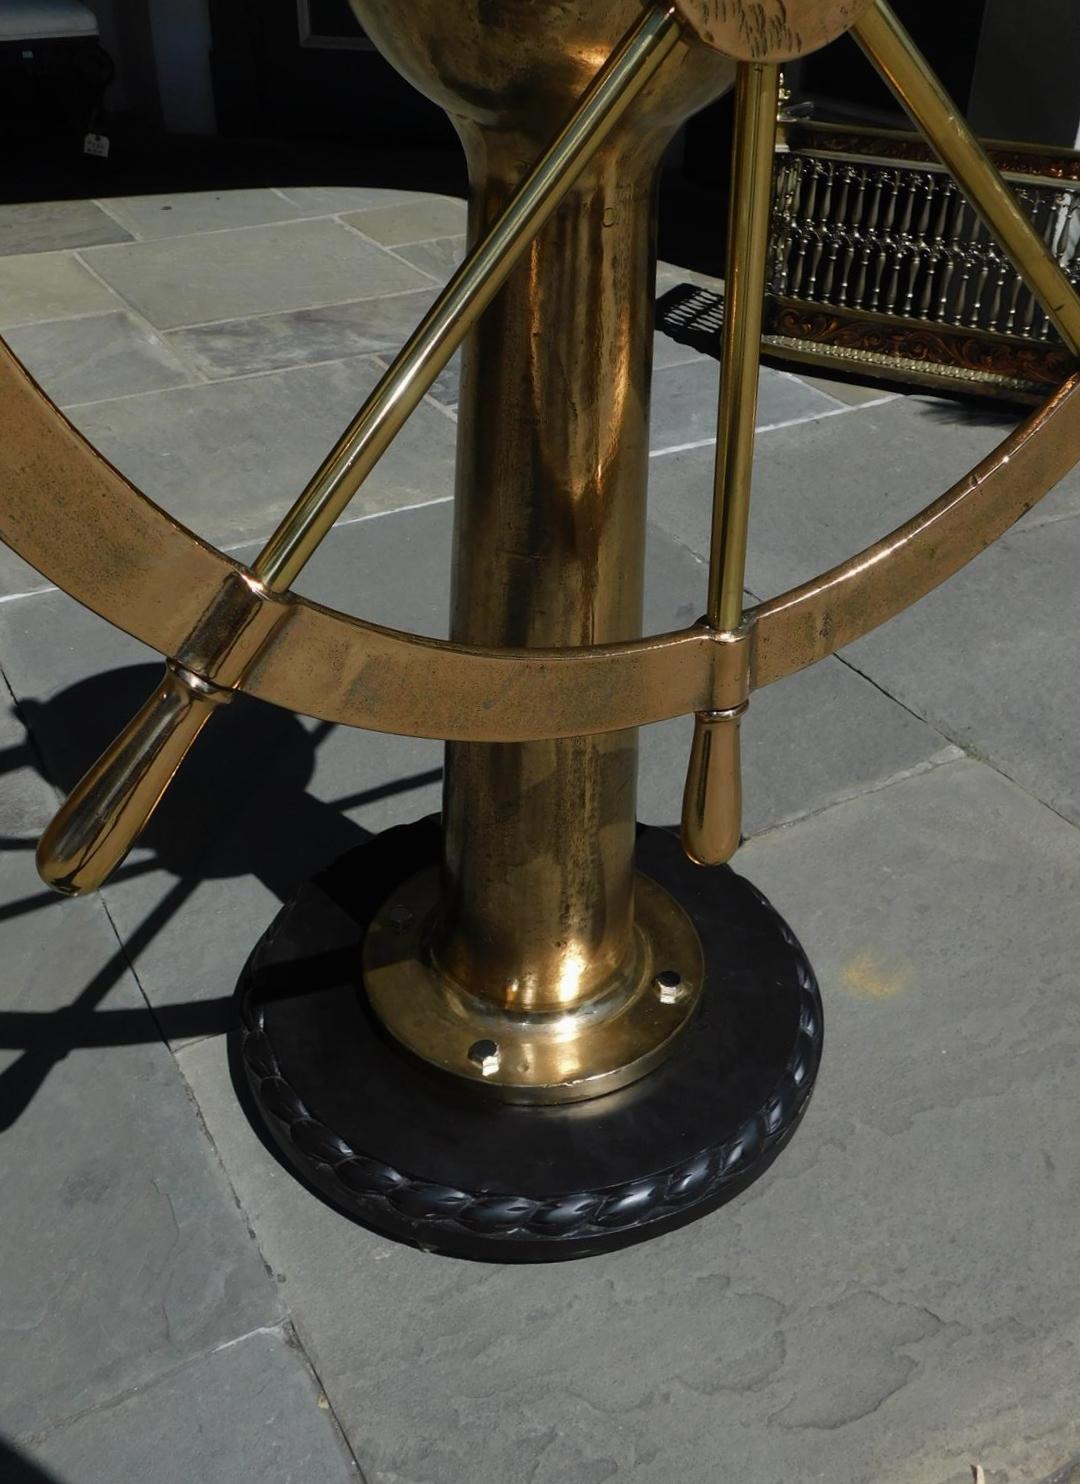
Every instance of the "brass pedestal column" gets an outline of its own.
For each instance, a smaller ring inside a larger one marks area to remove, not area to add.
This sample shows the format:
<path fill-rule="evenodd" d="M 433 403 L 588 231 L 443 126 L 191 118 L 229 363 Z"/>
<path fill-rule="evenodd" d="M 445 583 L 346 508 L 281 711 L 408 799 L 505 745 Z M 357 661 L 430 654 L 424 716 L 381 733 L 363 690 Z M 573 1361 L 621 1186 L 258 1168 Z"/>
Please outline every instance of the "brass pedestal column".
<path fill-rule="evenodd" d="M 654 268 L 652 193 L 654 149 L 607 148 L 562 205 L 466 343 L 462 375 L 451 638 L 467 644 L 525 647 L 577 646 L 636 637 L 641 632 Z M 446 972 L 521 1011 L 554 1010 L 580 1002 L 629 969 L 633 958 L 634 850 L 637 750 L 635 731 L 523 744 L 450 744 L 447 750 L 445 894 L 439 960 Z M 523 145 L 478 131 L 470 139 L 478 228 L 504 205 Z"/>
<path fill-rule="evenodd" d="M 462 380 L 451 633 L 460 642 L 491 646 L 574 646 L 632 638 L 641 633 L 654 271 L 654 142 L 633 140 L 605 149 L 534 244 L 465 346 Z M 525 744 L 449 744 L 445 795 L 443 897 L 433 950 L 439 972 L 461 990 L 529 1020 L 493 1023 L 489 1039 L 499 1050 L 486 1079 L 505 1093 L 548 1100 L 602 1090 L 644 1073 L 685 1022 L 703 978 L 697 937 L 675 905 L 647 882 L 635 893 L 637 734 L 629 731 Z M 535 147 L 478 129 L 467 136 L 474 181 L 474 231 L 500 210 L 515 183 L 515 163 Z M 687 992 L 658 1019 L 649 1003 L 657 973 L 678 972 Z M 453 1057 L 455 1044 L 441 1036 L 436 1054 Z"/>
<path fill-rule="evenodd" d="M 555 1102 L 594 1096 L 640 1077 L 662 1059 L 693 1012 L 704 979 L 700 942 L 685 913 L 664 890 L 635 873 L 637 735 L 625 731 L 551 741 L 447 745 L 442 879 L 430 870 L 374 924 L 366 958 L 366 980 L 377 1012 L 398 1039 L 427 1060 L 516 1101 Z M 733 70 L 727 60 L 680 46 L 561 201 L 464 344 L 460 396 L 451 639 L 484 647 L 561 648 L 633 639 L 641 635 L 655 277 L 656 177 L 663 148 L 680 119 L 728 84 Z M 481 240 L 633 14 L 621 3 L 599 21 L 574 14 L 534 35 L 487 28 L 466 80 L 453 76 L 442 54 L 437 82 L 396 23 L 386 44 L 396 63 L 450 110 L 466 148 L 471 182 L 470 243 Z M 515 97 L 515 50 L 527 50 L 529 93 Z M 497 89 L 494 107 L 477 108 L 467 85 Z"/>

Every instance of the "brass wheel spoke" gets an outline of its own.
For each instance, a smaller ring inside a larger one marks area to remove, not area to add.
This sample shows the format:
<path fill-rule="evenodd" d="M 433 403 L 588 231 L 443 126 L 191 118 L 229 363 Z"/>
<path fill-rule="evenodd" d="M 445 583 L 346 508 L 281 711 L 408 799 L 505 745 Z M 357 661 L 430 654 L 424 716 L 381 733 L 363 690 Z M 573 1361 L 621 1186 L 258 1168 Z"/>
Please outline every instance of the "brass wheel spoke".
<path fill-rule="evenodd" d="M 707 623 L 714 629 L 730 633 L 741 625 L 759 376 L 761 338 L 779 96 L 779 68 L 774 64 L 740 63 L 737 74 L 731 198 L 726 265 L 725 299 L 709 577 Z M 738 728 L 744 700 L 728 710 L 697 713 L 682 816 L 683 845 L 690 857 L 703 864 L 717 864 L 729 859 L 739 844 L 741 821 L 741 784 Z"/>

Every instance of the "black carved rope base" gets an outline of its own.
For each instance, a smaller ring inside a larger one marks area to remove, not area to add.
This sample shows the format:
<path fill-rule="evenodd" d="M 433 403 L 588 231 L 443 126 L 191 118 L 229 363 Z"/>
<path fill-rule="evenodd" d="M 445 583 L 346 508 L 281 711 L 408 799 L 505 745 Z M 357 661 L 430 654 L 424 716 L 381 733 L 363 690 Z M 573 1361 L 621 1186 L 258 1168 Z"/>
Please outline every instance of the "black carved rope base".
<path fill-rule="evenodd" d="M 366 924 L 396 885 L 439 855 L 438 822 L 428 820 L 388 832 L 339 860 L 283 909 L 252 955 L 238 988 L 240 1056 L 254 1100 L 254 1114 L 301 1177 L 342 1211 L 371 1228 L 428 1250 L 492 1261 L 542 1261 L 587 1255 L 636 1242 L 693 1220 L 734 1196 L 765 1170 L 792 1134 L 806 1106 L 820 1060 L 823 1016 L 815 977 L 791 931 L 756 889 L 729 869 L 703 870 L 687 862 L 674 835 L 660 829 L 640 831 L 638 866 L 676 895 L 697 925 L 706 952 L 707 986 L 700 1009 L 669 1061 L 637 1084 L 590 1102 L 556 1107 L 515 1107 L 499 1103 L 417 1064 L 385 1036 L 367 1008 L 360 982 L 360 951 Z"/>

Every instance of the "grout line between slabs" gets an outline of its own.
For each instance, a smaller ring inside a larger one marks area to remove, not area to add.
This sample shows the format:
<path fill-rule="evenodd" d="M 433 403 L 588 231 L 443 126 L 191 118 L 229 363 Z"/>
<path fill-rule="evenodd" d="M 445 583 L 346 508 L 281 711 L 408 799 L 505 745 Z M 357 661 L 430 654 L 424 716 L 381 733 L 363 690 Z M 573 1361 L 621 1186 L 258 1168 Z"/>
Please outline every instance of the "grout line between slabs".
<path fill-rule="evenodd" d="M 92 204 L 130 236 L 131 240 L 135 242 L 140 242 L 144 239 L 138 230 L 121 219 L 114 209 L 109 204 L 107 198 L 91 198 Z M 83 244 L 87 247 L 94 245 L 124 245 L 122 244 Z"/>
<path fill-rule="evenodd" d="M 234 314 L 215 320 L 208 320 L 191 323 L 180 323 L 161 326 L 151 325 L 156 334 L 162 336 L 178 331 L 246 320 L 250 318 L 264 318 L 276 315 L 323 309 L 346 303 L 365 302 L 364 300 L 344 300 L 337 297 L 293 306 L 284 306 L 250 315 Z M 131 308 L 133 313 L 151 323 L 142 311 L 138 309 L 122 292 L 111 284 L 89 263 L 80 255 L 85 249 L 72 249 L 70 255 L 105 288 L 123 303 Z M 354 233 L 380 252 L 392 257 L 401 265 L 437 286 L 441 286 L 438 281 L 422 270 L 359 233 Z M 395 297 L 403 293 L 426 291 L 428 283 L 418 282 L 406 288 L 384 295 L 372 294 L 367 296 L 367 300 Z M 191 236 L 213 235 L 200 233 Z M 173 241 L 178 239 L 171 238 L 160 240 Z M 129 246 L 132 244 L 116 244 L 120 246 Z M 245 228 L 232 230 L 250 230 Z"/>
<path fill-rule="evenodd" d="M 757 425 L 755 429 L 755 437 L 769 433 L 845 415 L 857 413 L 896 399 L 889 395 L 859 404 L 839 404 L 835 407 L 814 412 L 803 416 L 780 420 L 773 423 Z M 715 445 L 715 435 L 675 445 L 650 450 L 650 459 L 706 448 Z"/>
<path fill-rule="evenodd" d="M 885 697 L 899 706 L 917 720 L 934 731 L 952 746 L 956 747 L 967 759 L 988 768 L 1073 829 L 1080 830 L 1080 822 L 1071 818 L 1026 784 L 1009 772 L 1003 764 L 990 755 L 979 750 L 970 744 L 966 745 L 941 723 L 932 721 L 894 694 L 883 684 L 861 669 L 853 661 L 837 652 L 832 655 L 854 673 L 874 687 Z"/>
<path fill-rule="evenodd" d="M 102 286 L 110 292 L 116 295 L 127 311 L 150 335 L 153 340 L 161 344 L 164 349 L 175 355 L 177 360 L 192 373 L 195 379 L 190 385 L 206 384 L 207 379 L 200 369 L 175 352 L 164 338 L 164 332 L 154 325 L 146 315 L 124 295 L 110 284 L 75 250 L 73 255 L 78 263 Z M 127 394 L 114 400 L 123 400 L 131 396 L 153 395 L 155 391 L 169 389 L 176 390 L 180 388 L 160 388 L 147 391 Z M 87 404 L 72 403 L 67 405 L 74 407 Z M 106 401 L 112 399 L 100 399 Z"/>
<path fill-rule="evenodd" d="M 342 212 L 321 212 L 309 214 L 298 214 L 266 221 L 234 224 L 223 226 L 206 226 L 186 231 L 154 236 L 139 236 L 132 226 L 110 211 L 109 216 L 126 231 L 132 234 L 133 241 L 91 244 L 72 250 L 79 251 L 130 247 L 134 245 L 152 245 L 187 240 L 198 237 L 214 237 L 228 233 L 249 232 L 304 224 L 316 221 L 339 221 Z M 102 205 L 98 199 L 95 204 Z"/>
<path fill-rule="evenodd" d="M 232 1344 L 237 1344 L 260 1334 L 280 1332 L 283 1342 L 287 1343 L 284 1332 L 288 1321 L 284 1319 L 276 1325 L 259 1327 L 233 1340 L 186 1357 L 139 1383 L 123 1389 L 115 1395 L 83 1408 L 41 1429 L 16 1435 L 13 1441 L 21 1447 L 38 1445 L 64 1431 L 87 1417 L 100 1412 L 107 1412 L 161 1383 L 168 1381 L 192 1365 L 209 1358 Z"/>
<path fill-rule="evenodd" d="M 767 838 L 825 814 L 836 808 L 865 797 L 885 791 L 896 785 L 969 759 L 967 754 L 958 746 L 950 743 L 930 757 L 886 777 L 840 793 L 817 806 L 778 821 L 751 835 L 745 837 L 739 848 Z"/>
<path fill-rule="evenodd" d="M 297 365 L 266 368 L 219 377 L 210 377 L 200 371 L 201 380 L 197 383 L 167 387 L 151 387 L 104 398 L 85 401 L 64 403 L 62 410 L 64 411 L 131 401 L 141 398 L 158 396 L 167 392 L 182 392 L 196 385 L 222 387 L 237 383 L 277 376 L 289 375 L 329 365 L 348 366 L 357 361 L 378 361 L 378 353 L 371 351 L 349 356 L 307 361 Z M 159 336 L 173 332 L 157 332 Z M 171 350 L 171 343 L 166 343 Z"/>
<path fill-rule="evenodd" d="M 263 1335 L 277 1336 L 285 1347 L 298 1353 L 311 1381 L 315 1383 L 320 1398 L 324 1400 L 336 1435 L 355 1471 L 359 1484 L 366 1484 L 366 1477 L 319 1374 L 291 1319 L 286 1317 L 274 1325 L 260 1326 L 233 1339 L 186 1357 L 173 1366 L 169 1366 L 138 1384 L 126 1388 L 113 1396 L 86 1407 L 39 1430 L 19 1434 L 12 1440 L 20 1447 L 36 1447 L 67 1430 L 87 1417 L 108 1412 L 137 1396 L 169 1381 L 190 1367 L 235 1346 Z"/>
<path fill-rule="evenodd" d="M 286 1324 L 293 1343 L 301 1356 L 318 1388 L 320 1397 L 325 1401 L 327 1410 L 340 1441 L 347 1453 L 355 1469 L 360 1484 L 365 1484 L 367 1479 L 351 1440 L 340 1418 L 329 1389 L 325 1384 L 312 1356 L 304 1343 L 293 1321 L 289 1319 Z"/>
<path fill-rule="evenodd" d="M 339 224 L 367 244 L 390 257 L 413 272 L 420 274 L 441 291 L 445 286 L 445 281 L 439 278 L 414 264 L 393 249 L 377 242 L 351 223 L 345 221 L 343 217 L 338 217 Z M 423 241 L 432 242 L 443 240 L 439 238 L 430 238 Z"/>
<path fill-rule="evenodd" d="M 230 324 L 271 319 L 285 315 L 300 314 L 315 310 L 372 303 L 386 299 L 396 299 L 419 293 L 427 293 L 431 291 L 428 284 L 418 283 L 409 287 L 381 294 L 366 294 L 353 299 L 338 299 L 322 303 L 264 310 L 250 315 L 232 315 L 221 318 L 193 322 L 172 326 L 158 333 L 170 334 L 192 330 L 207 329 Z"/>
<path fill-rule="evenodd" d="M 400 506 L 394 506 L 383 509 L 340 518 L 331 530 L 336 530 L 367 521 L 449 503 L 454 499 L 453 494 L 431 498 Z M 19 593 L 0 594 L 0 605 L 62 591 L 54 583 Z M 253 548 L 258 550 L 266 539 L 255 536 L 216 548 L 223 554 L 232 554 Z"/>

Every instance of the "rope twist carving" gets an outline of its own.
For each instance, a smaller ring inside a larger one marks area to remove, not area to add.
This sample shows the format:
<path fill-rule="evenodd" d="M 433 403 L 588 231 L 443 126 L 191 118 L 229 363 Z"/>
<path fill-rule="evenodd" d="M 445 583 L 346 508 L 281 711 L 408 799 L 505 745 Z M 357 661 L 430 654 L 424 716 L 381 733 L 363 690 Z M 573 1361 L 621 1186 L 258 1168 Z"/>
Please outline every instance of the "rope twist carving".
<path fill-rule="evenodd" d="M 362 1216 L 388 1206 L 412 1220 L 424 1220 L 437 1229 L 450 1226 L 502 1238 L 555 1239 L 625 1231 L 715 1197 L 769 1151 L 796 1121 L 812 1088 L 821 1049 L 822 1016 L 819 986 L 799 943 L 768 901 L 751 887 L 791 951 L 799 1005 L 799 1029 L 778 1085 L 732 1136 L 653 1176 L 595 1190 L 581 1190 L 539 1199 L 525 1194 L 475 1192 L 429 1182 L 355 1149 L 312 1114 L 284 1076 L 263 1026 L 263 1016 L 250 979 L 241 996 L 241 1056 L 261 1106 L 278 1124 L 304 1162 L 328 1184 L 339 1201 Z"/>

